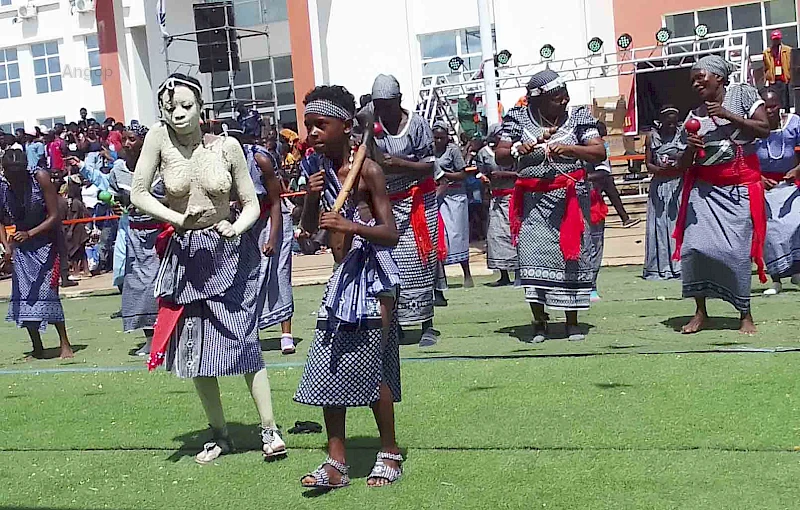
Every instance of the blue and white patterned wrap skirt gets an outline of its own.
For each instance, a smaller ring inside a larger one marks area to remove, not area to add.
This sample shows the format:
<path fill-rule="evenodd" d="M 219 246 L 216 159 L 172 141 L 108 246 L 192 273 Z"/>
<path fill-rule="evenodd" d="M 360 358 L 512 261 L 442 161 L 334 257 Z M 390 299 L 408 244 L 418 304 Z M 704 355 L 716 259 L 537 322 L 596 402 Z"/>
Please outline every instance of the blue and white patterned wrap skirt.
<path fill-rule="evenodd" d="M 252 373 L 261 370 L 264 366 L 258 334 L 257 300 L 260 256 L 252 236 L 244 235 L 233 239 L 223 238 L 212 228 L 173 234 L 161 264 L 155 288 L 156 296 L 183 306 L 183 313 L 171 337 L 166 357 L 166 368 L 182 378 L 226 376 Z"/>
<path fill-rule="evenodd" d="M 58 280 L 60 275 L 55 263 L 58 252 L 54 242 L 44 236 L 32 239 L 16 247 L 13 254 L 13 266 L 12 291 L 6 321 L 15 323 L 19 327 L 36 327 L 42 332 L 49 323 L 65 322 L 65 317 L 59 295 Z"/>
<path fill-rule="evenodd" d="M 348 407 L 369 406 L 379 401 L 381 384 L 386 382 L 396 403 L 401 397 L 396 297 L 400 282 L 399 271 L 388 248 L 377 247 L 356 237 L 352 247 L 329 281 L 318 315 L 314 341 L 311 346 L 303 375 L 294 399 L 300 403 L 324 407 Z M 394 298 L 389 325 L 384 331 L 380 299 Z"/>

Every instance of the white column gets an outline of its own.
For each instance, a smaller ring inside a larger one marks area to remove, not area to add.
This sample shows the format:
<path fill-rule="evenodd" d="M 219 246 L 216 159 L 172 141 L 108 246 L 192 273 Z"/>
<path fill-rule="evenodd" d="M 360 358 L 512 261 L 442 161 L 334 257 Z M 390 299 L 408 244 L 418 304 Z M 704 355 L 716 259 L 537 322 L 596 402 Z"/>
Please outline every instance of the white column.
<path fill-rule="evenodd" d="M 478 0 L 478 10 L 482 53 L 484 85 L 485 85 L 484 102 L 486 106 L 486 113 L 488 125 L 496 124 L 500 122 L 498 107 L 494 59 L 492 32 L 491 25 L 492 25 L 490 4 L 490 0 Z"/>
<path fill-rule="evenodd" d="M 320 32 L 319 17 L 319 8 L 317 0 L 308 0 L 308 11 L 312 52 L 312 58 L 314 73 L 315 85 L 319 86 L 324 83 L 323 63 L 322 54 L 322 44 Z"/>

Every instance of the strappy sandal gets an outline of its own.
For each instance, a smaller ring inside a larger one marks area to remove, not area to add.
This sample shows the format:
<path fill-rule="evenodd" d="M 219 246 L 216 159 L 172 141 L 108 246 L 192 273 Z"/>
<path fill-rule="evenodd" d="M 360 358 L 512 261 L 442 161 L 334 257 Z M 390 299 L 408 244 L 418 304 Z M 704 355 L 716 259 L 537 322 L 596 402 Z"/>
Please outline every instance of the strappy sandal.
<path fill-rule="evenodd" d="M 195 457 L 195 461 L 199 464 L 204 465 L 210 464 L 216 460 L 220 456 L 232 453 L 234 450 L 234 446 L 233 442 L 227 434 L 212 428 L 212 440 L 204 444 L 203 451 L 199 452 Z"/>
<path fill-rule="evenodd" d="M 277 428 L 262 427 L 261 432 L 262 444 L 263 442 L 262 450 L 265 460 L 273 460 L 279 458 L 286 457 L 288 453 L 285 442 L 282 439 Z"/>
<path fill-rule="evenodd" d="M 388 483 L 381 485 L 368 485 L 371 487 L 383 487 L 392 485 L 399 480 L 402 475 L 402 468 L 398 469 L 389 466 L 384 463 L 384 460 L 391 460 L 400 463 L 404 461 L 403 456 L 399 454 L 394 454 L 387 452 L 379 452 L 377 455 L 377 460 L 371 472 L 368 477 L 368 481 L 371 479 L 379 479 L 386 480 Z"/>
<path fill-rule="evenodd" d="M 301 480 L 301 484 L 304 488 L 311 489 L 333 490 L 346 487 L 350 485 L 349 468 L 340 462 L 328 457 L 325 462 L 314 471 L 304 476 Z M 330 466 L 341 474 L 341 480 L 339 484 L 331 484 L 329 475 L 325 469 L 326 465 Z M 315 484 L 304 484 L 303 480 L 310 477 L 315 480 Z"/>

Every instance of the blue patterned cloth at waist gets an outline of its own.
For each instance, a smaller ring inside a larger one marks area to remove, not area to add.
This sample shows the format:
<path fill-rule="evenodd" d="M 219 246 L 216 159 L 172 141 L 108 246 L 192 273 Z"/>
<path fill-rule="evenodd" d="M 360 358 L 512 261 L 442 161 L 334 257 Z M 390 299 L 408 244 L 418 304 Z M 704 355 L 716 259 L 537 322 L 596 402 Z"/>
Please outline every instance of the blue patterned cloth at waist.
<path fill-rule="evenodd" d="M 356 324 L 371 317 L 369 300 L 392 291 L 400 285 L 399 269 L 392 257 L 390 248 L 376 246 L 360 237 L 354 237 L 352 247 L 334 273 L 328 292 L 323 304 L 327 310 L 329 318 L 334 317 L 344 323 Z M 375 225 L 373 220 L 369 225 Z"/>
<path fill-rule="evenodd" d="M 213 227 L 201 230 L 192 230 L 181 234 L 175 233 L 171 239 L 161 264 L 156 282 L 155 295 L 181 305 L 222 295 L 236 283 L 242 269 L 246 270 L 251 266 L 257 267 L 259 254 L 250 236 L 242 236 L 234 238 L 223 238 Z"/>

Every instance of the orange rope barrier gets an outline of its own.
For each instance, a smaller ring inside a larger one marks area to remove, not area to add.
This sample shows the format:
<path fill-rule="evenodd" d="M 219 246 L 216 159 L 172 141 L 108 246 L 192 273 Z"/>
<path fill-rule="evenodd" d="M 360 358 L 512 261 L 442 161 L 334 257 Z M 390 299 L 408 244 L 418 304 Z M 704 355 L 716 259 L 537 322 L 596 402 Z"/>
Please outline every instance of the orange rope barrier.
<path fill-rule="evenodd" d="M 645 155 L 641 154 L 634 154 L 632 155 L 627 155 L 611 156 L 608 158 L 610 162 L 625 161 L 645 161 Z"/>

